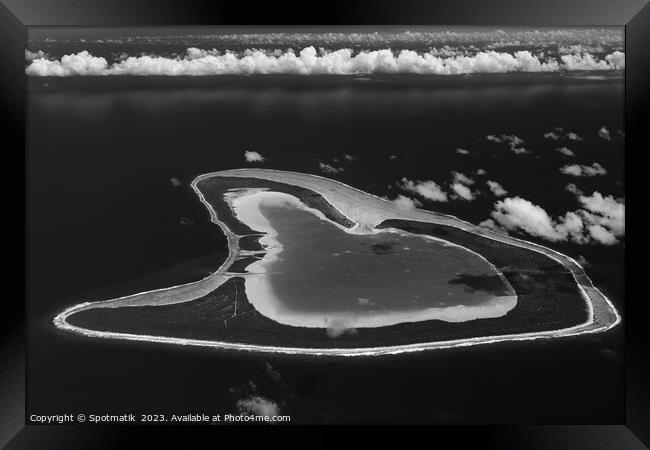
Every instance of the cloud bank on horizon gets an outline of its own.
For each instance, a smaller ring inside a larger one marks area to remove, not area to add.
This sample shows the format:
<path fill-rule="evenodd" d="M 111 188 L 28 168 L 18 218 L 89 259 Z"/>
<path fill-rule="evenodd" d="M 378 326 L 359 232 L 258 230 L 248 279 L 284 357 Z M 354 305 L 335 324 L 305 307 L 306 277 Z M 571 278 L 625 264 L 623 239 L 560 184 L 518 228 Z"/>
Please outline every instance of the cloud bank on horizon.
<path fill-rule="evenodd" d="M 128 75 L 139 76 L 155 75 L 160 76 L 193 76 L 271 74 L 315 75 L 405 74 L 455 75 L 481 73 L 587 71 L 604 71 L 621 70 L 625 68 L 625 54 L 617 50 L 601 58 L 588 53 L 553 56 L 544 56 L 543 52 L 536 54 L 528 50 L 519 50 L 511 52 L 484 50 L 472 53 L 459 53 L 442 56 L 431 49 L 427 51 L 379 49 L 357 51 L 347 48 L 331 51 L 308 46 L 296 53 L 293 49 L 275 50 L 253 49 L 237 52 L 188 48 L 184 56 L 169 56 L 147 55 L 121 57 L 112 63 L 102 56 L 94 56 L 86 50 L 52 59 L 41 53 L 28 51 L 26 73 L 32 76 L 51 76 L 55 77 Z"/>

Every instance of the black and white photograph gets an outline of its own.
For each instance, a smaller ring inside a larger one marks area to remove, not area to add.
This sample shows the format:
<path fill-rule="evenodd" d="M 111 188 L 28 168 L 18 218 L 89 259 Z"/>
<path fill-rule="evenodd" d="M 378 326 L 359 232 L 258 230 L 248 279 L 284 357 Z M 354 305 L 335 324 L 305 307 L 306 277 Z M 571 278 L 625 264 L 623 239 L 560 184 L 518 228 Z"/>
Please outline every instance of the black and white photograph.
<path fill-rule="evenodd" d="M 625 35 L 623 27 L 356 26 L 199 26 L 187 27 L 29 27 L 25 51 L 29 292 L 27 300 L 28 364 L 27 418 L 31 422 L 190 424 L 265 423 L 318 424 L 378 424 L 611 423 L 624 421 L 624 341 L 622 312 L 625 290 Z"/>
<path fill-rule="evenodd" d="M 23 270 L 23 294 L 7 270 L 0 343 L 0 447 L 7 450 L 197 448 L 233 445 L 272 447 L 338 445 L 358 431 L 366 446 L 423 443 L 432 447 L 513 450 L 644 450 L 650 443 L 650 368 L 643 249 L 644 156 L 649 143 L 650 6 L 647 0 L 499 0 L 334 0 L 326 3 L 236 2 L 225 0 L 0 0 L 0 146 L 4 155 L 6 248 L 23 238 L 23 261 L 5 257 L 7 268 Z"/>

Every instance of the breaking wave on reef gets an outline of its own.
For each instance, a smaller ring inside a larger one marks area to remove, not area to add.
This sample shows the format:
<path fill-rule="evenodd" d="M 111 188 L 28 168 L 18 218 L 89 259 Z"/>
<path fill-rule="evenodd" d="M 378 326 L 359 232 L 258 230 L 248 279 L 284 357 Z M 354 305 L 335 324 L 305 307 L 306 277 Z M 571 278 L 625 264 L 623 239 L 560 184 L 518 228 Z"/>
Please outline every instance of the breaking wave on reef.
<path fill-rule="evenodd" d="M 625 54 L 618 50 L 601 57 L 585 52 L 545 57 L 543 53 L 534 54 L 527 50 L 510 53 L 490 50 L 471 53 L 442 52 L 431 49 L 425 52 L 410 50 L 395 51 L 388 49 L 357 51 L 347 48 L 330 51 L 309 46 L 296 53 L 293 49 L 277 50 L 251 49 L 240 52 L 209 50 L 190 47 L 183 56 L 160 56 L 156 55 L 124 56 L 111 63 L 106 58 L 93 55 L 85 50 L 75 54 L 67 54 L 58 59 L 51 59 L 45 53 L 26 51 L 26 74 L 34 76 L 97 76 L 120 75 L 195 76 L 269 74 L 309 75 L 405 74 L 458 75 L 480 73 L 585 71 L 602 70 L 623 70 L 625 66 Z"/>

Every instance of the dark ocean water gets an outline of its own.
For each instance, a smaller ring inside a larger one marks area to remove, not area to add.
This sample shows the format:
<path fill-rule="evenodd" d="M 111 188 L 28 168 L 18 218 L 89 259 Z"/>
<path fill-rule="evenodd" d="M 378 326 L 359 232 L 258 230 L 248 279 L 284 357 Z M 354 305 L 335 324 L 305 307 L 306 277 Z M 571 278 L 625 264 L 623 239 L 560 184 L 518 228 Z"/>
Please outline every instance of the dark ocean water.
<path fill-rule="evenodd" d="M 28 409 L 36 413 L 219 413 L 234 411 L 238 390 L 252 381 L 260 394 L 282 404 L 282 413 L 292 414 L 296 423 L 387 421 L 499 423 L 611 423 L 624 421 L 623 325 L 606 334 L 558 340 L 494 345 L 393 357 L 342 359 L 256 355 L 82 338 L 54 330 L 50 320 L 60 309 L 80 301 L 108 298 L 197 279 L 218 268 L 226 253 L 225 239 L 187 185 L 199 173 L 247 166 L 242 153 L 254 149 L 269 160 L 262 167 L 319 173 L 319 160 L 345 168 L 332 177 L 373 194 L 394 197 L 400 178 L 451 181 L 450 170 L 472 175 L 483 194 L 473 202 L 426 203 L 422 206 L 478 223 L 488 217 L 495 200 L 483 182 L 495 179 L 509 191 L 542 206 L 554 216 L 579 208 L 575 197 L 563 188 L 573 181 L 584 191 L 624 196 L 624 142 L 614 131 L 623 128 L 623 79 L 612 75 L 599 79 L 558 74 L 509 74 L 443 78 L 420 76 L 326 77 L 92 78 L 30 78 L 28 100 L 28 271 L 29 345 Z M 623 244 L 610 246 L 562 244 L 549 245 L 574 257 L 585 256 L 592 281 L 622 310 L 624 294 Z M 564 145 L 576 152 L 575 161 L 585 165 L 597 162 L 607 168 L 607 176 L 575 179 L 561 174 L 557 168 L 572 161 L 552 149 Z M 502 133 L 520 136 L 531 155 L 515 155 L 504 146 L 484 141 L 485 135 Z M 585 137 L 581 142 L 556 142 L 543 139 L 543 133 L 559 126 Z M 612 141 L 599 139 L 596 132 L 603 124 L 612 130 Z M 266 361 L 281 373 L 281 383 L 267 374 Z M 479 167 L 489 172 L 484 178 L 473 174 Z M 471 150 L 467 156 L 456 153 L 457 146 Z M 343 154 L 355 155 L 355 161 L 344 161 Z M 184 182 L 173 187 L 172 177 Z"/>

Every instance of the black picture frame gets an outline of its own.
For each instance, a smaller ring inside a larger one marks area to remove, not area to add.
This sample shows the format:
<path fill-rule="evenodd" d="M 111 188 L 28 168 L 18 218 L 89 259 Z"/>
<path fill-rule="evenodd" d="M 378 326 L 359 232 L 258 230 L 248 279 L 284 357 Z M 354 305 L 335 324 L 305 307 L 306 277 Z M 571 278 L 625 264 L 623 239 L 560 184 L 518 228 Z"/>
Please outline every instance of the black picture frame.
<path fill-rule="evenodd" d="M 28 187 L 25 168 L 25 112 L 26 78 L 24 67 L 26 27 L 42 25 L 89 26 L 107 26 L 275 24 L 292 25 L 491 25 L 552 26 L 613 25 L 626 26 L 626 101 L 625 105 L 626 161 L 626 200 L 629 218 L 630 201 L 634 218 L 636 202 L 642 203 L 642 195 L 631 195 L 633 178 L 631 172 L 637 153 L 648 152 L 648 112 L 650 60 L 650 7 L 645 0 L 624 0 L 615 2 L 607 0 L 501 0 L 497 1 L 471 0 L 334 0 L 312 5 L 271 2 L 255 5 L 244 2 L 205 0 L 3 0 L 0 4 L 0 107 L 2 118 L 0 145 L 5 155 L 5 170 L 17 178 L 11 181 L 16 202 L 22 200 L 15 186 Z M 642 295 L 634 298 L 627 287 L 625 318 L 627 383 L 626 420 L 625 424 L 572 426 L 483 427 L 469 431 L 468 427 L 436 430 L 437 439 L 453 438 L 455 443 L 480 442 L 482 447 L 509 448 L 559 448 L 622 449 L 643 448 L 650 443 L 650 366 L 647 349 L 649 342 L 645 314 L 649 310 Z M 0 444 L 12 448 L 123 448 L 135 438 L 163 440 L 168 446 L 184 440 L 170 428 L 135 428 L 24 425 L 24 391 L 28 374 L 25 365 L 24 308 L 16 295 L 12 305 L 6 305 L 0 350 L 2 365 L 0 372 Z M 27 246 L 25 227 L 17 218 L 19 211 L 25 212 L 25 201 L 13 208 L 12 221 L 16 235 L 22 235 Z M 213 431 L 192 427 L 194 436 Z M 626 287 L 633 276 L 630 268 L 626 274 Z M 25 291 L 30 287 L 26 281 L 23 286 Z M 626 249 L 626 263 L 631 253 Z"/>

